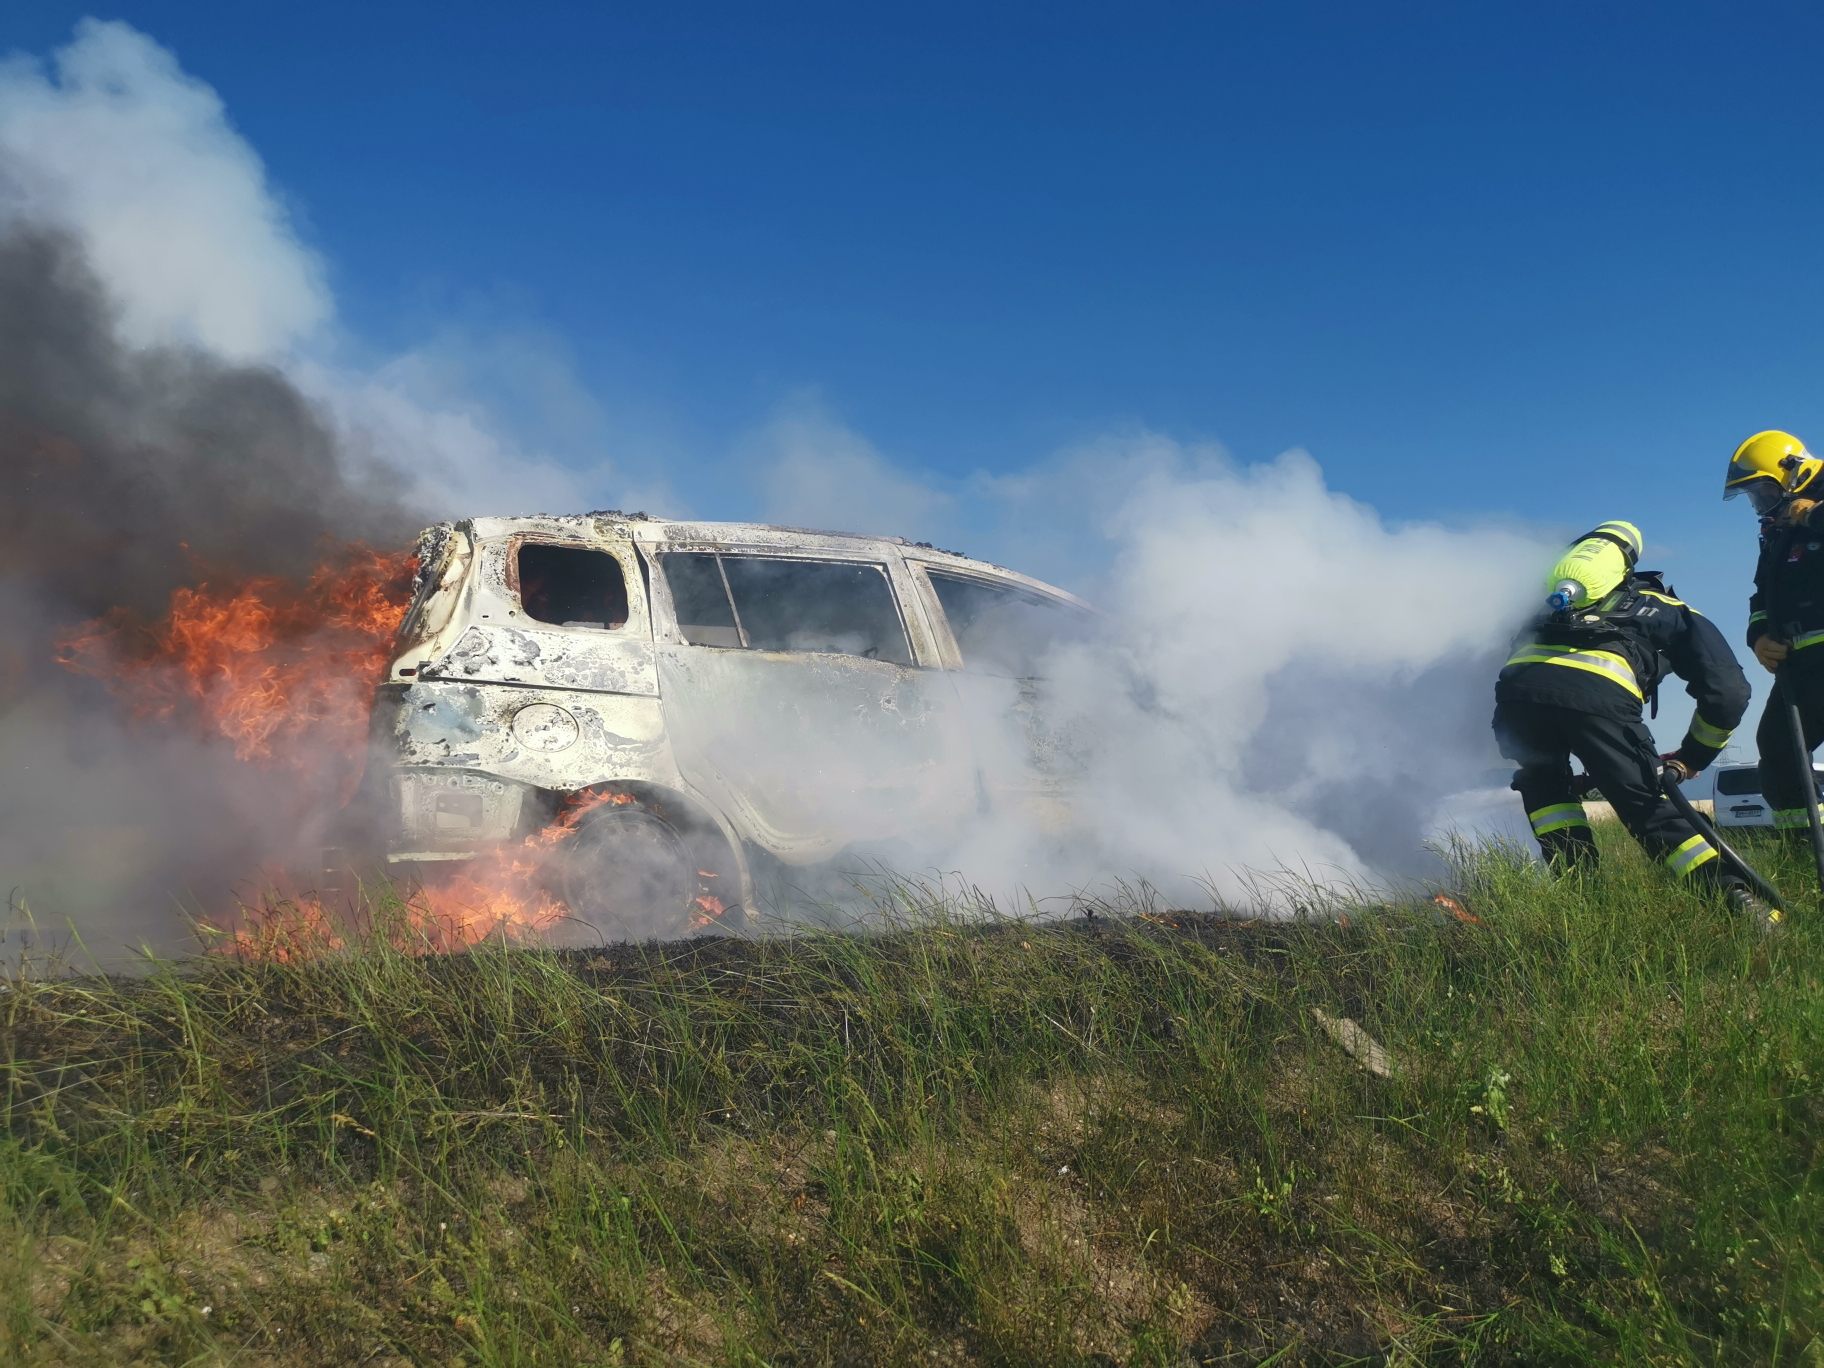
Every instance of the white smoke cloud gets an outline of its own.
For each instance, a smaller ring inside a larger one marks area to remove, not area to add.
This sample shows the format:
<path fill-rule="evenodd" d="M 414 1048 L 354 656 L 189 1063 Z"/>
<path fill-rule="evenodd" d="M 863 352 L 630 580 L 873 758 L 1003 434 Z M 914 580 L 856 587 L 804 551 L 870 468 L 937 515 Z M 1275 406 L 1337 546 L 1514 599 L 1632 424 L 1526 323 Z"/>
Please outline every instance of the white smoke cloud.
<path fill-rule="evenodd" d="M 545 511 L 564 512 L 608 506 L 623 498 L 614 468 L 603 459 L 580 467 L 528 448 L 490 407 L 474 399 L 464 371 L 428 348 L 394 357 L 368 373 L 306 361 L 294 363 L 291 376 L 333 416 L 345 448 L 365 451 L 401 475 L 407 500 L 436 517 L 457 518 L 480 512 L 515 514 Z"/>
<path fill-rule="evenodd" d="M 335 328 L 336 309 L 323 260 L 302 238 L 257 153 L 233 126 L 216 91 L 183 70 L 174 54 L 125 23 L 84 20 L 48 63 L 21 53 L 0 60 L 0 221 L 60 228 L 75 235 L 118 309 L 119 336 L 128 346 L 193 345 L 225 361 L 276 364 L 328 412 L 348 447 L 399 473 L 405 492 L 434 516 L 602 506 L 636 498 L 617 489 L 614 471 L 603 458 L 560 460 L 519 440 L 517 428 L 574 425 L 575 410 L 588 402 L 565 356 L 550 348 L 500 342 L 487 359 L 492 375 L 477 374 L 476 359 L 436 337 L 395 356 L 353 365 L 346 358 L 365 349 Z M 490 381 L 503 371 L 514 375 L 515 423 L 473 396 L 502 390 Z"/>
<path fill-rule="evenodd" d="M 1497 762 L 1487 729 L 1493 678 L 1514 627 L 1525 615 L 1544 546 L 1498 528 L 1389 525 L 1374 510 L 1327 488 L 1318 465 L 1303 451 L 1244 468 L 1205 450 L 1169 459 L 1155 437 L 1141 454 L 1151 467 L 1118 502 L 1106 526 L 1113 560 L 1098 597 L 1115 612 L 1123 675 L 1147 681 L 1147 694 L 1112 687 L 1106 665 L 1082 665 L 1062 682 L 1066 703 L 1113 720 L 1091 778 L 1117 831 L 1112 846 L 1143 858 L 1145 872 L 1162 878 L 1217 861 L 1267 869 L 1308 860 L 1359 876 L 1411 866 L 1429 808 Z"/>
<path fill-rule="evenodd" d="M 925 529 L 939 529 L 951 524 L 954 499 L 931 479 L 895 467 L 870 441 L 838 420 L 812 396 L 800 395 L 787 402 L 749 445 L 748 457 L 762 472 L 759 486 L 760 516 L 769 521 L 830 530 L 869 531 L 891 528 L 903 534 L 926 535 Z"/>
<path fill-rule="evenodd" d="M 25 211 L 75 231 L 120 304 L 122 335 L 135 345 L 194 342 L 226 359 L 247 360 L 282 353 L 326 324 L 334 311 L 321 260 L 301 240 L 289 215 L 273 192 L 260 159 L 233 129 L 214 90 L 182 71 L 172 54 L 126 24 L 85 19 L 48 66 L 24 54 L 0 61 L 0 163 L 5 169 L 4 195 L 14 213 Z"/>
<path fill-rule="evenodd" d="M 1014 803 L 969 817 L 958 835 L 916 849 L 925 868 L 953 871 L 1011 901 L 1107 886 L 1111 879 L 1147 880 L 1176 900 L 1197 901 L 1202 882 L 1239 901 L 1259 893 L 1258 874 L 1293 869 L 1317 882 L 1372 882 L 1425 869 L 1424 841 L 1453 825 L 1487 829 L 1492 808 L 1478 788 L 1501 762 L 1489 734 L 1493 681 L 1514 629 L 1532 605 L 1550 543 L 1497 525 L 1390 524 L 1373 509 L 1327 487 L 1317 462 L 1300 450 L 1256 466 L 1237 463 L 1222 449 L 1138 428 L 1081 444 L 1020 472 L 975 474 L 953 491 L 914 482 L 926 497 L 906 500 L 893 486 L 912 480 L 833 418 L 820 413 L 762 474 L 775 519 L 827 523 L 833 485 L 858 465 L 865 473 L 848 526 L 966 542 L 966 550 L 1077 589 L 1106 612 L 1106 637 L 1092 648 L 1062 650 L 1051 662 L 1041 704 L 1054 731 L 1088 742 L 1068 820 Z M 990 789 L 1018 790 L 1032 751 L 1026 718 L 1010 690 L 975 692 L 970 721 Z M 792 762 L 837 791 L 877 782 L 854 752 L 808 753 L 796 742 Z M 909 770 L 931 761 L 917 741 L 897 762 Z"/>

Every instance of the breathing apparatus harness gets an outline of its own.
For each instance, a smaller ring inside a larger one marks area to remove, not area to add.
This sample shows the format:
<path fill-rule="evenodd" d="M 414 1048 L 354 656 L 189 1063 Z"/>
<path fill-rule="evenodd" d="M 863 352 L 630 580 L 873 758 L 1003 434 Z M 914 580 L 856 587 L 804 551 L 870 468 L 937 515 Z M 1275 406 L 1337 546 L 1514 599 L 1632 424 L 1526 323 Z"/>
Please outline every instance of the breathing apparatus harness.
<path fill-rule="evenodd" d="M 1550 609 L 1534 621 L 1534 638 L 1549 645 L 1574 647 L 1581 650 L 1610 649 L 1628 639 L 1619 623 L 1640 601 L 1643 590 L 1675 598 L 1675 591 L 1665 584 L 1661 571 L 1636 569 L 1639 554 L 1633 542 L 1604 528 L 1598 528 L 1576 539 L 1574 544 L 1597 538 L 1612 543 L 1621 550 L 1626 568 L 1621 583 L 1595 604 Z M 1659 682 L 1666 670 L 1657 661 L 1646 697 L 1650 717 L 1657 717 Z"/>

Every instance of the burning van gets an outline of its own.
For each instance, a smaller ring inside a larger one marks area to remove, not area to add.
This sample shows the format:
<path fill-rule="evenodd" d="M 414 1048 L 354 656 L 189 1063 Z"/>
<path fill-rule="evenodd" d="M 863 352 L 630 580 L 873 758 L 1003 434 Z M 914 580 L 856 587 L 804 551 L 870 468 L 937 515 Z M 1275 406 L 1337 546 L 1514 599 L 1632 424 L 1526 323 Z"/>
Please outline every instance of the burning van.
<path fill-rule="evenodd" d="M 704 907 L 725 922 L 756 907 L 756 880 L 906 839 L 938 838 L 1003 805 L 1054 805 L 1062 800 L 1060 750 L 1038 703 L 1040 663 L 1058 642 L 1084 639 L 1095 618 L 1085 604 L 1059 589 L 980 561 L 899 539 L 601 513 L 566 517 L 482 518 L 430 528 L 422 539 L 417 589 L 375 705 L 374 730 L 390 819 L 388 858 L 421 867 L 563 844 L 546 881 L 572 917 L 607 935 L 672 935 L 704 923 Z"/>

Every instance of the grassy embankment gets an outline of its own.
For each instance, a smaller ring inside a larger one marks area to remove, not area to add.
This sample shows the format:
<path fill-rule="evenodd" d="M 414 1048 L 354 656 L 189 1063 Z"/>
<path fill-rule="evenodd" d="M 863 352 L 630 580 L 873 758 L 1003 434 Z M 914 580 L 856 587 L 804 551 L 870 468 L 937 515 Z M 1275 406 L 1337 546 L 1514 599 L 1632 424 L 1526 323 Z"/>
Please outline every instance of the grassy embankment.
<path fill-rule="evenodd" d="M 1591 884 L 1553 886 L 1515 862 L 1483 857 L 1464 877 L 1473 926 L 1422 909 L 1276 929 L 1179 918 L 979 929 L 941 922 L 887 936 L 619 949 L 577 958 L 495 949 L 439 960 L 370 949 L 304 965 L 195 964 L 131 983 L 23 981 L 0 993 L 6 1124 L 0 1144 L 0 1361 L 28 1363 L 1154 1363 L 1375 1360 L 1816 1362 L 1823 1353 L 1824 925 L 1804 906 L 1770 955 L 1750 930 L 1669 887 L 1612 840 L 1610 869 Z M 1392 1078 L 1369 1074 L 1328 1036 L 1313 1011 L 1358 1019 L 1392 1054 Z"/>

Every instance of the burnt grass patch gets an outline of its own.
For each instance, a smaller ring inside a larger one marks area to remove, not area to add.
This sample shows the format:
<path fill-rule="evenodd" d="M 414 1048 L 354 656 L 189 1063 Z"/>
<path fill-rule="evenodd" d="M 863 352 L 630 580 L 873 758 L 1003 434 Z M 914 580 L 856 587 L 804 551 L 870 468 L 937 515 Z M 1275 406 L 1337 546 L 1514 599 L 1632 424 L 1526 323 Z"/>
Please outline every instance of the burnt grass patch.
<path fill-rule="evenodd" d="M 177 962 L 132 979 L 18 974 L 0 992 L 6 1126 L 0 1141 L 0 1359 L 25 1363 L 1023 1363 L 1815 1361 L 1820 1355 L 1821 938 L 1801 910 L 1774 945 L 1615 848 L 1597 878 L 1557 884 L 1500 851 L 1467 856 L 1454 884 L 1473 922 L 1418 900 L 1288 923 L 1130 907 L 1067 922 L 976 921 L 937 901 L 888 930 L 548 952 L 487 945 L 463 956 L 412 956 L 376 941 L 304 963 Z M 1339 1021 L 1354 1022 L 1387 1052 L 1384 1071 L 1372 1070 Z M 1777 878 L 1802 888 L 1801 870 L 1770 847 Z"/>

